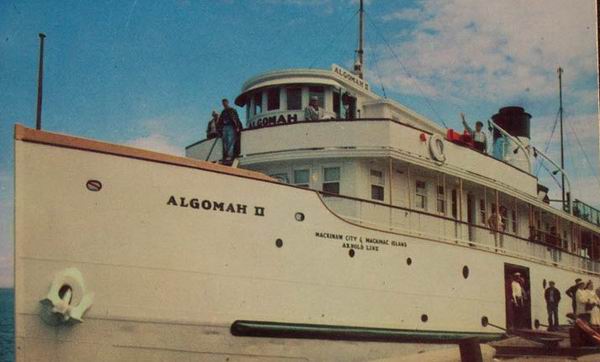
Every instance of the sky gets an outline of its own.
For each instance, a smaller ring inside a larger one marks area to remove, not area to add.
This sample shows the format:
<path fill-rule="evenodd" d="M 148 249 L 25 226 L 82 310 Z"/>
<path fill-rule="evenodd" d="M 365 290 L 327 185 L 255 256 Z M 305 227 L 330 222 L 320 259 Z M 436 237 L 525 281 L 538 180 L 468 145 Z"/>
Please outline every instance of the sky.
<path fill-rule="evenodd" d="M 202 138 L 212 109 L 218 109 L 221 97 L 235 98 L 245 80 L 258 73 L 285 68 L 326 68 L 335 63 L 351 68 L 357 41 L 357 0 L 205 0 L 60 1 L 0 1 L 0 287 L 13 285 L 13 127 L 16 122 L 34 128 L 39 32 L 46 33 L 44 80 L 43 129 L 182 155 L 185 146 Z M 598 79 L 595 0 L 510 0 L 500 1 L 366 0 L 366 76 L 374 91 L 395 100 L 441 124 L 460 130 L 459 113 L 463 111 L 470 122 L 489 119 L 499 108 L 509 105 L 523 106 L 532 116 L 532 142 L 558 160 L 558 129 L 552 132 L 558 109 L 557 66 L 563 67 L 566 164 L 572 179 L 574 196 L 600 207 L 599 147 L 598 142 Z M 556 188 L 555 182 L 542 167 L 538 175 L 543 184 Z"/>

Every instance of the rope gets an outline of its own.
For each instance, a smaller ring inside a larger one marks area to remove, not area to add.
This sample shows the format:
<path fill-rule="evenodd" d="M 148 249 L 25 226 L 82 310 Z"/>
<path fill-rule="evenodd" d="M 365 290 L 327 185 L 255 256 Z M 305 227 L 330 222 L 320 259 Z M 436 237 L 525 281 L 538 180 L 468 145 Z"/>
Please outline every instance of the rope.
<path fill-rule="evenodd" d="M 382 39 L 391 53 L 398 62 L 403 70 L 409 78 L 414 79 L 411 73 L 407 69 L 394 50 L 383 34 L 379 30 L 378 28 L 365 11 L 365 18 L 367 18 L 370 23 L 375 30 L 377 35 Z M 415 83 L 416 87 L 421 94 L 421 95 L 428 106 L 439 120 L 444 126 L 444 127 L 448 128 L 447 124 L 435 109 L 422 89 L 416 81 Z"/>

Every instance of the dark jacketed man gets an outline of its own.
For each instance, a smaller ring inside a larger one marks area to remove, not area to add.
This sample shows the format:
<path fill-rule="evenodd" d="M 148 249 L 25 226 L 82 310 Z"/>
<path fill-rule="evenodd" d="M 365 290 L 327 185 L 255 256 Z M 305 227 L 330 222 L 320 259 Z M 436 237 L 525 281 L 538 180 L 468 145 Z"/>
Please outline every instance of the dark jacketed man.
<path fill-rule="evenodd" d="M 558 318 L 558 308 L 561 297 L 560 291 L 555 287 L 554 281 L 550 281 L 549 286 L 544 293 L 547 306 L 548 318 L 548 331 L 554 331 L 558 330 L 559 323 Z"/>
<path fill-rule="evenodd" d="M 230 107 L 228 99 L 222 99 L 223 109 L 218 119 L 217 128 L 222 137 L 223 147 L 223 161 L 227 164 L 231 164 L 232 160 L 236 157 L 235 150 L 236 143 L 240 135 L 242 129 L 242 125 L 237 112 L 234 108 Z"/>

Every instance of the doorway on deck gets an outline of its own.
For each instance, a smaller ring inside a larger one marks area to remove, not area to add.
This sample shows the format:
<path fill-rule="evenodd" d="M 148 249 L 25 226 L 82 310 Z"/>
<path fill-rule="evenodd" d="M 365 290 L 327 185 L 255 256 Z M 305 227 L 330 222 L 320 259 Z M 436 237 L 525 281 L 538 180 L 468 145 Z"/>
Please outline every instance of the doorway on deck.
<path fill-rule="evenodd" d="M 505 307 L 506 309 L 506 327 L 508 330 L 513 329 L 531 329 L 531 309 L 530 286 L 530 279 L 529 268 L 513 264 L 505 263 L 504 268 Z M 518 296 L 520 290 L 521 297 Z M 514 281 L 516 284 L 512 285 Z"/>

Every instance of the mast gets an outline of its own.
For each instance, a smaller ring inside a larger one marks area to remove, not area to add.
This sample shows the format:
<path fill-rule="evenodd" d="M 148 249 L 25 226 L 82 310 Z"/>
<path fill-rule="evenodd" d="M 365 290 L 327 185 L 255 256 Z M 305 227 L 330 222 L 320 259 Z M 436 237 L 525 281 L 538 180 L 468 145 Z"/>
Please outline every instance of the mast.
<path fill-rule="evenodd" d="M 39 57 L 38 80 L 37 104 L 36 117 L 36 129 L 39 130 L 41 129 L 42 99 L 43 81 L 43 68 L 44 38 L 47 36 L 43 33 L 39 33 L 40 43 Z"/>
<path fill-rule="evenodd" d="M 558 72 L 559 88 L 559 117 L 560 123 L 560 145 L 561 165 L 561 169 L 564 170 L 564 154 L 563 131 L 563 115 L 562 92 L 562 76 L 563 70 L 560 66 L 557 71 Z M 565 179 L 564 172 L 561 172 L 562 178 L 561 176 L 562 181 L 561 185 L 562 193 L 562 202 L 563 210 L 566 210 L 566 206 L 565 189 L 564 187 L 565 183 Z"/>
<path fill-rule="evenodd" d="M 359 46 L 356 52 L 357 58 L 354 65 L 354 73 L 361 79 L 363 79 L 364 52 L 363 47 L 364 49 L 364 7 L 363 0 L 360 0 L 359 15 Z"/>

